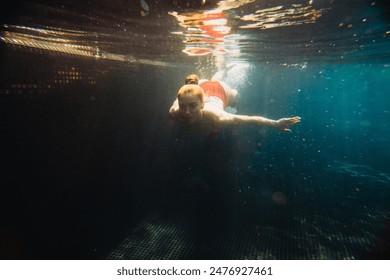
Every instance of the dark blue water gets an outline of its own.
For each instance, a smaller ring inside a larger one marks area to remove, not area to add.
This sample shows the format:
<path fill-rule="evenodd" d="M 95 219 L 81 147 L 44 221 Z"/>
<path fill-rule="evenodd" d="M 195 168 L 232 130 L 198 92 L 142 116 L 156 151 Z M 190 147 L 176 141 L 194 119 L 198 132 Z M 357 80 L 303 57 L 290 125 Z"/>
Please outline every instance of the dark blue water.
<path fill-rule="evenodd" d="M 384 1 L 295 1 L 293 6 L 290 1 L 206 1 L 205 7 L 194 1 L 147 1 L 148 9 L 138 1 L 87 1 L 80 3 L 70 1 L 16 1 L 0 17 L 0 103 L 4 167 L 1 182 L 1 200 L 4 216 L 1 226 L 1 258 L 6 259 L 76 259 L 91 258 L 166 259 L 370 259 L 389 258 L 390 176 L 390 130 L 387 124 L 390 110 L 390 32 L 389 9 Z M 224 129 L 219 135 L 190 130 L 169 120 L 167 112 L 185 76 L 194 72 L 207 78 L 227 64 L 238 65 L 230 74 L 230 82 L 238 89 L 240 96 L 237 113 L 277 118 L 298 115 L 303 119 L 289 135 L 267 128 L 242 127 Z"/>

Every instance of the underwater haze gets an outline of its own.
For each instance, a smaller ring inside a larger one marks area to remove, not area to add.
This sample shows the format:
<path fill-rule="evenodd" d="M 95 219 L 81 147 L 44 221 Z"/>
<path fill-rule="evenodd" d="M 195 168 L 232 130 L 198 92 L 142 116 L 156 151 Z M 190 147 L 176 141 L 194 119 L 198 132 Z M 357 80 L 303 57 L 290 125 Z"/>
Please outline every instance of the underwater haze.
<path fill-rule="evenodd" d="M 15 1 L 0 13 L 0 99 L 3 170 L 0 182 L 0 203 L 3 208 L 0 229 L 0 259 L 355 259 L 390 259 L 390 96 L 390 10 L 386 1 L 364 0 L 240 0 L 188 0 L 143 0 L 43 1 Z M 227 83 L 238 90 L 237 114 L 258 115 L 273 119 L 300 115 L 301 123 L 292 127 L 292 133 L 282 133 L 271 128 L 245 127 L 225 128 L 217 134 L 209 134 L 189 129 L 169 119 L 168 111 L 187 75 L 193 73 L 209 80 L 216 72 L 226 69 Z"/>

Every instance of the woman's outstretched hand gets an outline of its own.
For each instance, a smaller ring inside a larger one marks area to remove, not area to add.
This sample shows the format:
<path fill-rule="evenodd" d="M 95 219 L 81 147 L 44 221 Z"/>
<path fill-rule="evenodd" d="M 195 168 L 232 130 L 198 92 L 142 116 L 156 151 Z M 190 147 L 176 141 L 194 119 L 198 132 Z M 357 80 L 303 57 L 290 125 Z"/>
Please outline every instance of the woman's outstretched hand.
<path fill-rule="evenodd" d="M 284 132 L 291 132 L 290 127 L 294 125 L 299 123 L 301 119 L 300 117 L 296 116 L 297 117 L 287 118 L 282 118 L 276 121 L 275 128 L 276 128 Z"/>

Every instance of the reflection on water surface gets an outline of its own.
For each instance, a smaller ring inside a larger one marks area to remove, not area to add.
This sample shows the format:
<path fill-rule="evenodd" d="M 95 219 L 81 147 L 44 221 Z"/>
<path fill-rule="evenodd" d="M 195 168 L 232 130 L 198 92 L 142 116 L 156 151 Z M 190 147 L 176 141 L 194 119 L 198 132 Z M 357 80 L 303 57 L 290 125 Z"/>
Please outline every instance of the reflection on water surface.
<path fill-rule="evenodd" d="M 15 46 L 43 52 L 47 51 L 99 59 L 167 66 L 175 66 L 172 62 L 179 63 L 191 62 L 190 56 L 222 57 L 226 61 L 253 61 L 264 62 L 281 61 L 285 63 L 299 63 L 316 60 L 331 61 L 343 61 L 375 59 L 388 60 L 390 29 L 385 17 L 386 11 L 374 1 L 353 1 L 354 5 L 346 1 L 266 1 L 244 0 L 238 1 L 207 1 L 203 3 L 180 1 L 165 2 L 159 1 L 134 1 L 130 3 L 119 1 L 110 7 L 103 1 L 80 3 L 69 0 L 62 3 L 25 3 L 23 9 L 16 13 L 13 20 L 1 22 L 0 41 Z"/>

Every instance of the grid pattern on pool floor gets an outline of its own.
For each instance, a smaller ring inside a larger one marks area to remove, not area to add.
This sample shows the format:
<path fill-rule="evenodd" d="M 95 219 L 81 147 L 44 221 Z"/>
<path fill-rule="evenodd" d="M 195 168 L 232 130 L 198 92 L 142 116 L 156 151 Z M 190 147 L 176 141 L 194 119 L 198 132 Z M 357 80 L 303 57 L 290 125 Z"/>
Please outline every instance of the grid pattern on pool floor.
<path fill-rule="evenodd" d="M 334 209 L 330 212 L 316 211 L 295 205 L 271 204 L 268 199 L 272 194 L 265 192 L 255 198 L 262 209 L 248 209 L 238 207 L 235 212 L 212 215 L 182 211 L 162 212 L 153 214 L 142 220 L 112 252 L 108 255 L 106 259 L 140 259 L 144 260 L 183 259 L 314 259 L 363 259 L 378 245 L 378 237 L 383 230 L 390 213 L 371 208 L 366 208 L 362 215 L 356 215 L 351 219 L 342 215 Z"/>

